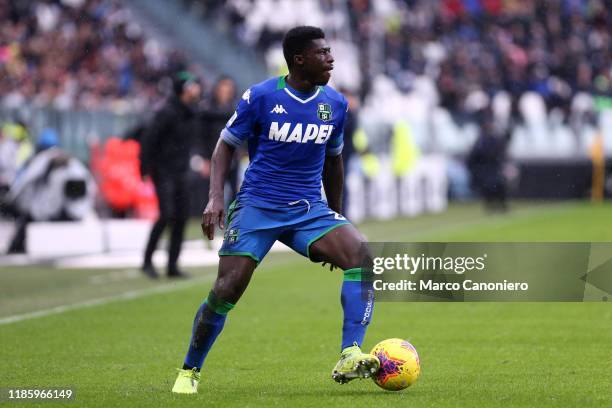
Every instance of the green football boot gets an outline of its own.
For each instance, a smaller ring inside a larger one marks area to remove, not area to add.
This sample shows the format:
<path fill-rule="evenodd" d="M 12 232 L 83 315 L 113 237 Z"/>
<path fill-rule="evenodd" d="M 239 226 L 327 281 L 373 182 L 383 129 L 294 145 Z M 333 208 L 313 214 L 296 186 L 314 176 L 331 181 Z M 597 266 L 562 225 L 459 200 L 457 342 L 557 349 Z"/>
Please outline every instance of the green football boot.
<path fill-rule="evenodd" d="M 172 390 L 173 393 L 186 394 L 196 394 L 198 386 L 200 379 L 200 374 L 195 368 L 190 370 L 182 369 L 178 369 L 178 375 Z"/>
<path fill-rule="evenodd" d="M 346 348 L 342 351 L 340 359 L 332 371 L 332 379 L 341 384 L 343 384 L 357 378 L 368 378 L 375 374 L 379 370 L 380 362 L 376 356 L 362 352 L 356 342 L 354 345 Z"/>

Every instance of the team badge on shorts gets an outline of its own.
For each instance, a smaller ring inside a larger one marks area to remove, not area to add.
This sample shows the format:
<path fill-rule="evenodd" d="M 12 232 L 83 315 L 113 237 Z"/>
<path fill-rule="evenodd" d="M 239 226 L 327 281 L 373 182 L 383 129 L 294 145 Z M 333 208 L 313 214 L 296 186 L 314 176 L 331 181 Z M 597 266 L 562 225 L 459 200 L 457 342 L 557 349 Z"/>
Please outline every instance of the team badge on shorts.
<path fill-rule="evenodd" d="M 317 115 L 319 119 L 323 121 L 327 121 L 331 119 L 332 114 L 331 107 L 329 104 L 325 103 L 318 103 L 317 110 Z"/>
<path fill-rule="evenodd" d="M 232 229 L 227 230 L 226 236 L 225 238 L 228 243 L 233 243 L 237 242 L 239 235 L 239 229 L 232 228 Z"/>

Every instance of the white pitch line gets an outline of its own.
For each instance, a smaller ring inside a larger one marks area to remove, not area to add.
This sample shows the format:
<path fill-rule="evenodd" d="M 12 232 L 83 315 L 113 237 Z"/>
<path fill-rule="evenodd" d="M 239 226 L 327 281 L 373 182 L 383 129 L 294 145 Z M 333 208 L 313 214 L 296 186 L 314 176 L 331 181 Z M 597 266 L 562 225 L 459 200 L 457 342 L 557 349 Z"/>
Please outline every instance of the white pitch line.
<path fill-rule="evenodd" d="M 45 309 L 33 312 L 0 318 L 0 325 L 4 325 L 46 316 L 64 313 L 69 311 L 83 309 L 103 305 L 120 301 L 135 299 L 140 298 L 154 294 L 166 293 L 187 288 L 196 284 L 212 281 L 216 277 L 213 275 L 192 279 L 187 281 L 162 285 L 150 288 L 129 291 L 117 295 L 95 299 L 87 301 Z"/>

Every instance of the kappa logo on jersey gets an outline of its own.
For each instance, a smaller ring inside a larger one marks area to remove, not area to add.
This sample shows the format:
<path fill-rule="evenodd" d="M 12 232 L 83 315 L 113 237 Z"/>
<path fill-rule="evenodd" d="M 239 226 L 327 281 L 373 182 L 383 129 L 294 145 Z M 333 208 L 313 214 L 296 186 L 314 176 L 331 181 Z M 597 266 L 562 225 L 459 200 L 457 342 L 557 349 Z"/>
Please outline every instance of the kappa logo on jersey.
<path fill-rule="evenodd" d="M 294 125 L 291 123 L 284 123 L 279 127 L 279 122 L 272 122 L 270 126 L 269 135 L 269 140 L 272 140 L 289 143 L 293 142 L 298 143 L 305 143 L 312 141 L 317 144 L 323 144 L 328 140 L 332 133 L 334 126 L 330 124 L 321 125 L 307 124 L 304 130 L 302 123 Z"/>
<path fill-rule="evenodd" d="M 288 113 L 283 106 L 283 105 L 276 104 L 274 108 L 270 111 L 270 113 L 283 114 L 281 113 L 287 114 L 289 114 Z"/>
<path fill-rule="evenodd" d="M 317 115 L 319 119 L 323 121 L 327 121 L 331 119 L 332 114 L 331 107 L 329 104 L 325 103 L 319 103 L 317 106 Z"/>
<path fill-rule="evenodd" d="M 243 100 L 247 101 L 248 104 L 250 104 L 250 95 L 251 91 L 252 90 L 248 89 L 243 93 L 242 98 Z"/>

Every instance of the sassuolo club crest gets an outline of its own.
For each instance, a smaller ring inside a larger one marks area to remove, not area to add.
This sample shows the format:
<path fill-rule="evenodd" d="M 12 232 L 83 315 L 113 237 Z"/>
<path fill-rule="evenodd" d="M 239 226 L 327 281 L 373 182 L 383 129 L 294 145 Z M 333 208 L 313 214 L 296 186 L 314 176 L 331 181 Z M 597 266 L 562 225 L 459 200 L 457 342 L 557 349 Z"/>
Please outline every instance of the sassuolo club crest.
<path fill-rule="evenodd" d="M 332 116 L 331 106 L 329 104 L 325 103 L 318 103 L 317 108 L 317 115 L 320 120 L 325 121 L 325 122 L 330 120 Z"/>

